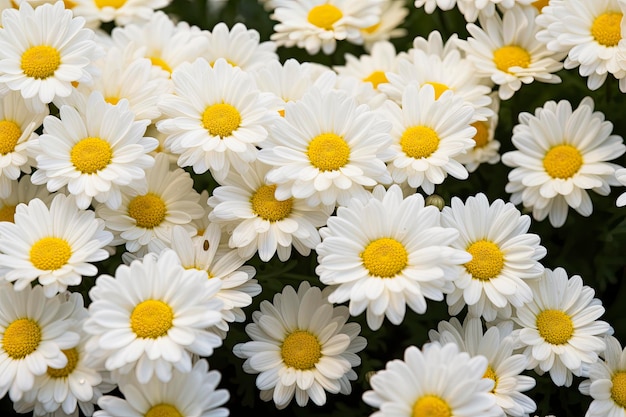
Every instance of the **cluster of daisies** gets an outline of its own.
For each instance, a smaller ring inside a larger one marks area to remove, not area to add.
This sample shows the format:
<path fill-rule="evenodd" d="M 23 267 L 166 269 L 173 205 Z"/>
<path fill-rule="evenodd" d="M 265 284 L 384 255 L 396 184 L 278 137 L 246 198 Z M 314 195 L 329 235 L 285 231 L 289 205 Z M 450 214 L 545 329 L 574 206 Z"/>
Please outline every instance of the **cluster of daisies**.
<path fill-rule="evenodd" d="M 578 67 L 590 90 L 599 88 L 610 73 L 626 91 L 626 43 L 622 42 L 623 1 L 552 0 L 546 5 L 528 1 L 405 0 L 277 0 L 261 2 L 276 23 L 269 41 L 242 23 L 200 29 L 163 12 L 167 0 L 81 0 L 50 2 L 24 0 L 4 5 L 0 23 L 0 398 L 8 395 L 18 413 L 48 416 L 226 417 L 231 393 L 220 387 L 221 373 L 210 367 L 212 353 L 223 346 L 233 323 L 244 323 L 248 338 L 231 349 L 246 373 L 255 375 L 260 398 L 280 408 L 326 404 L 328 394 L 351 394 L 367 341 L 354 317 L 363 315 L 370 330 L 402 324 L 408 309 L 423 315 L 431 302 L 446 302 L 450 317 L 429 332 L 426 345 L 412 347 L 369 377 L 370 388 L 361 397 L 375 416 L 534 416 L 538 405 L 526 394 L 545 373 L 555 385 L 568 387 L 580 376 L 579 392 L 592 397 L 587 417 L 619 416 L 626 410 L 626 355 L 608 322 L 600 320 L 605 308 L 580 276 L 541 265 L 547 252 L 538 235 L 529 232 L 532 218 L 561 228 L 571 208 L 585 217 L 593 213 L 590 191 L 607 197 L 615 186 L 626 185 L 626 169 L 614 162 L 626 152 L 624 142 L 588 96 L 579 103 L 549 101 L 532 113 L 521 113 L 510 138 L 515 150 L 501 154 L 495 134 L 501 101 L 510 99 L 525 83 L 560 83 L 556 71 Z M 250 259 L 288 261 L 294 253 L 315 258 L 320 287 L 304 281 L 295 287 L 288 285 L 247 317 L 246 310 L 263 288 Z M 443 205 L 434 192 L 450 176 L 464 181 L 483 163 L 511 167 L 506 188 L 511 201 L 491 200 L 481 193 Z M 401 26 L 408 14 L 458 7 L 467 21 L 468 39 L 445 38 L 437 31 L 415 37 L 410 49 L 398 52 L 391 40 L 408 34 Z M 277 47 L 295 47 L 331 55 L 340 40 L 363 46 L 364 55 L 345 55 L 345 65 L 331 66 L 278 58 Z M 101 268 L 120 258 L 110 271 Z M 614 204 L 626 205 L 625 193 Z"/>

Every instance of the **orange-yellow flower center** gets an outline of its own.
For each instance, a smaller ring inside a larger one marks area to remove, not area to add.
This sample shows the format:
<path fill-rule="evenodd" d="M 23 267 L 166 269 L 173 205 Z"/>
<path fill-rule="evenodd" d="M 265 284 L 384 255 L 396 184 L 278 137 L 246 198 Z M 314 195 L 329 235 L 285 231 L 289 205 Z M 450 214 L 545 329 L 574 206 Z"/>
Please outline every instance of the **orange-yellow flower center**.
<path fill-rule="evenodd" d="M 14 217 L 16 209 L 16 206 L 12 205 L 6 205 L 0 208 L 0 221 L 5 221 L 14 222 Z"/>
<path fill-rule="evenodd" d="M 490 392 L 495 393 L 498 381 L 498 378 L 496 373 L 491 366 L 488 366 L 483 378 L 487 378 L 492 380 L 494 381 L 494 385 L 492 390 Z"/>
<path fill-rule="evenodd" d="M 402 271 L 408 265 L 408 253 L 402 243 L 392 238 L 380 238 L 370 242 L 360 255 L 364 266 L 370 273 L 373 276 L 385 278 L 392 278 Z"/>
<path fill-rule="evenodd" d="M 14 122 L 7 120 L 2 120 L 0 123 L 0 155 L 5 155 L 14 151 L 18 141 L 22 134 L 21 127 Z"/>
<path fill-rule="evenodd" d="M 323 29 L 332 30 L 334 23 L 341 19 L 343 15 L 340 9 L 335 6 L 331 4 L 322 4 L 314 7 L 308 12 L 307 20 L 312 24 Z"/>
<path fill-rule="evenodd" d="M 442 83 L 434 82 L 426 82 L 425 84 L 431 85 L 434 89 L 435 96 L 435 100 L 436 100 L 446 91 L 450 89 L 448 86 Z"/>
<path fill-rule="evenodd" d="M 171 74 L 172 73 L 172 69 L 165 60 L 157 56 L 151 56 L 149 58 L 153 66 L 157 66 Z"/>
<path fill-rule="evenodd" d="M 378 85 L 382 83 L 387 83 L 388 81 L 384 71 L 382 71 L 378 70 L 373 72 L 367 77 L 362 80 L 365 82 L 370 82 L 373 86 L 374 88 L 378 88 Z"/>
<path fill-rule="evenodd" d="M 130 319 L 131 329 L 138 337 L 156 339 L 167 334 L 168 330 L 173 326 L 173 322 L 174 314 L 172 308 L 167 304 L 160 300 L 149 299 L 136 305 L 131 314 Z"/>
<path fill-rule="evenodd" d="M 573 335 L 574 331 L 573 321 L 570 316 L 560 310 L 547 309 L 539 313 L 536 318 L 536 326 L 541 337 L 548 343 L 556 345 L 561 345 L 567 343 Z"/>
<path fill-rule="evenodd" d="M 440 141 L 439 137 L 433 129 L 425 126 L 412 126 L 405 130 L 400 139 L 400 145 L 403 152 L 408 156 L 415 159 L 426 158 L 438 149 Z"/>
<path fill-rule="evenodd" d="M 202 123 L 204 128 L 212 135 L 222 138 L 230 136 L 232 132 L 238 129 L 241 123 L 241 116 L 238 110 L 232 105 L 224 103 L 218 103 L 220 104 L 209 105 L 204 111 L 202 117 Z"/>
<path fill-rule="evenodd" d="M 433 395 L 425 395 L 418 399 L 413 406 L 413 411 L 411 417 L 452 417 L 452 410 L 448 403 L 440 397 Z"/>
<path fill-rule="evenodd" d="M 546 154 L 543 160 L 543 166 L 547 173 L 553 178 L 567 179 L 575 175 L 581 167 L 583 163 L 583 159 L 581 153 L 576 147 L 569 145 L 559 145 L 550 149 Z"/>
<path fill-rule="evenodd" d="M 504 255 L 500 249 L 495 243 L 483 239 L 473 243 L 465 250 L 472 255 L 472 260 L 465 264 L 464 265 L 466 269 L 472 276 L 472 278 L 482 280 L 488 280 L 497 276 L 501 271 L 504 265 Z"/>
<path fill-rule="evenodd" d="M 121 7 L 125 4 L 126 0 L 94 0 L 96 5 L 99 9 L 101 9 L 105 7 L 111 7 L 117 9 Z"/>
<path fill-rule="evenodd" d="M 612 47 L 617 46 L 622 37 L 621 30 L 621 23 L 623 15 L 621 12 L 608 12 L 602 14 L 595 18 L 591 28 L 591 33 L 597 43 L 607 47 Z"/>
<path fill-rule="evenodd" d="M 531 56 L 527 50 L 517 45 L 507 45 L 495 50 L 493 54 L 493 60 L 497 68 L 501 71 L 509 73 L 509 69 L 512 67 L 516 67 L 527 68 L 531 62 Z"/>
<path fill-rule="evenodd" d="M 263 185 L 255 192 L 251 198 L 252 209 L 260 218 L 273 222 L 282 220 L 290 214 L 293 206 L 293 198 L 280 201 L 275 198 L 276 185 Z"/>
<path fill-rule="evenodd" d="M 2 343 L 2 347 L 9 357 L 15 360 L 22 359 L 34 352 L 38 347 L 41 341 L 41 328 L 37 322 L 28 318 L 21 318 L 14 321 L 7 326 L 4 333 Z"/>
<path fill-rule="evenodd" d="M 159 405 L 152 406 L 145 415 L 144 417 L 184 417 L 178 410 L 175 406 L 168 404 L 157 404 Z"/>
<path fill-rule="evenodd" d="M 47 367 L 47 373 L 50 377 L 55 378 L 63 378 L 69 376 L 74 370 L 78 364 L 79 356 L 78 352 L 76 348 L 70 348 L 72 349 L 62 350 L 67 359 L 67 364 L 64 368 L 58 369 Z"/>
<path fill-rule="evenodd" d="M 151 229 L 160 225 L 164 221 L 167 214 L 167 208 L 165 203 L 161 197 L 153 193 L 147 193 L 147 194 L 134 197 L 130 202 L 128 206 L 128 215 L 134 219 L 135 219 L 137 226 L 142 228 Z"/>
<path fill-rule="evenodd" d="M 59 51 L 53 47 L 46 45 L 38 45 L 29 48 L 22 54 L 21 61 L 21 68 L 26 76 L 37 79 L 45 79 L 54 75 L 61 63 L 61 59 Z"/>
<path fill-rule="evenodd" d="M 341 136 L 331 133 L 326 133 L 317 136 L 312 139 L 307 150 L 307 155 L 312 165 L 323 171 L 330 171 L 337 170 L 348 163 L 350 155 L 350 147 Z"/>
<path fill-rule="evenodd" d="M 70 152 L 70 159 L 75 168 L 83 174 L 92 174 L 107 167 L 112 162 L 113 152 L 111 146 L 107 141 L 97 137 L 88 137 L 81 140 L 74 145 Z"/>
<path fill-rule="evenodd" d="M 483 121 L 477 121 L 471 124 L 476 130 L 476 133 L 473 138 L 475 142 L 475 148 L 481 148 L 485 146 L 489 141 L 489 128 L 487 123 Z"/>
<path fill-rule="evenodd" d="M 307 331 L 301 330 L 290 333 L 285 339 L 281 347 L 281 355 L 285 364 L 290 367 L 301 370 L 307 370 L 313 368 L 318 362 L 322 355 L 321 351 L 322 349 L 318 338 L 313 334 Z"/>
<path fill-rule="evenodd" d="M 540 13 L 544 7 L 548 5 L 549 1 L 550 0 L 537 0 L 531 3 L 531 5 L 535 7 Z"/>
<path fill-rule="evenodd" d="M 32 245 L 29 255 L 30 256 L 30 260 L 34 267 L 43 271 L 53 271 L 59 269 L 67 264 L 72 254 L 72 248 L 66 240 L 55 237 L 46 237 L 39 240 Z"/>
<path fill-rule="evenodd" d="M 611 379 L 612 384 L 611 391 L 611 397 L 616 404 L 622 408 L 626 409 L 626 371 L 619 371 L 615 372 Z"/>

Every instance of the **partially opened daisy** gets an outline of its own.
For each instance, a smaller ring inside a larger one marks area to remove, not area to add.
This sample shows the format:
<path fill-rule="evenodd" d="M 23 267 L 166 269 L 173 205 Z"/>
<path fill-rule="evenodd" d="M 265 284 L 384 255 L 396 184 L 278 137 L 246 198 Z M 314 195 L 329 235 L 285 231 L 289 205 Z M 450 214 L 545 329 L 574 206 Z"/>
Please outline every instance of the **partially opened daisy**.
<path fill-rule="evenodd" d="M 63 292 L 70 286 L 80 285 L 83 276 L 95 276 L 99 269 L 92 263 L 109 258 L 109 253 L 103 248 L 111 242 L 113 235 L 104 229 L 104 221 L 95 218 L 94 211 L 78 209 L 73 197 L 66 197 L 63 193 L 55 196 L 49 207 L 42 201 L 38 199 L 31 200 L 28 204 L 20 204 L 16 209 L 13 222 L 0 222 L 0 272 L 8 282 L 15 282 L 16 291 L 22 290 L 36 280 L 43 286 L 45 295 L 51 297 L 58 293 Z"/>
<path fill-rule="evenodd" d="M 511 201 L 515 204 L 522 203 L 525 208 L 531 210 L 535 219 L 540 221 L 548 217 L 553 227 L 560 227 L 566 222 L 569 206 L 585 217 L 593 212 L 592 202 L 587 190 L 593 191 L 601 195 L 609 195 L 611 186 L 620 185 L 614 175 L 621 166 L 608 162 L 621 156 L 626 150 L 621 136 L 612 133 L 613 124 L 605 119 L 604 114 L 594 110 L 594 101 L 589 97 L 585 97 L 576 110 L 572 110 L 570 102 L 566 100 L 546 102 L 543 107 L 535 109 L 535 115 L 525 112 L 519 114 L 519 124 L 513 127 L 512 143 L 518 149 L 502 154 L 502 162 L 513 169 L 508 176 L 507 192 L 512 194 Z"/>
<path fill-rule="evenodd" d="M 466 352 L 461 351 L 455 343 L 449 343 L 444 345 L 434 342 L 423 346 L 421 350 L 414 346 L 406 348 L 403 359 L 395 359 L 387 362 L 385 369 L 376 372 L 370 379 L 371 390 L 366 391 L 363 395 L 364 402 L 377 409 L 371 416 L 376 417 L 409 416 L 424 416 L 485 417 L 502 415 L 502 410 L 496 403 L 495 396 L 490 392 L 494 386 L 494 381 L 488 378 L 483 378 L 488 368 L 488 359 L 481 355 L 472 357 Z"/>
<path fill-rule="evenodd" d="M 53 4 L 43 4 L 35 9 L 25 0 L 18 9 L 6 9 L 2 11 L 2 26 L 0 30 L 0 83 L 15 91 L 20 91 L 24 98 L 33 98 L 44 104 L 50 103 L 56 96 L 65 97 L 72 92 L 72 82 L 88 82 L 92 81 L 91 62 L 102 52 L 94 40 L 94 34 L 92 30 L 84 28 L 84 18 L 74 17 L 71 11 L 64 8 L 63 1 Z"/>
<path fill-rule="evenodd" d="M 204 271 L 183 269 L 177 254 L 172 249 L 166 249 L 159 254 L 149 253 L 140 260 L 133 261 L 130 265 L 118 265 L 114 277 L 104 274 L 99 276 L 89 293 L 92 302 L 89 306 L 89 316 L 84 325 L 84 330 L 91 335 L 86 347 L 89 354 L 97 358 L 103 358 L 106 370 L 113 372 L 115 377 L 132 373 L 142 385 L 152 380 L 171 381 L 175 370 L 185 373 L 192 372 L 192 354 L 208 357 L 212 354 L 214 348 L 221 345 L 222 339 L 207 329 L 220 322 L 222 303 L 215 296 L 220 287 L 220 280 L 208 280 Z"/>
<path fill-rule="evenodd" d="M 352 368 L 360 365 L 362 359 L 356 354 L 365 348 L 367 340 L 359 335 L 360 327 L 357 323 L 347 322 L 349 315 L 346 306 L 333 306 L 318 287 L 313 287 L 306 281 L 302 281 L 297 290 L 289 285 L 284 287 L 283 291 L 274 295 L 273 302 L 267 300 L 261 301 L 260 309 L 252 314 L 253 322 L 246 326 L 246 333 L 253 340 L 236 344 L 233 349 L 235 355 L 246 360 L 243 365 L 244 372 L 258 375 L 256 382 L 262 401 L 273 401 L 279 410 L 288 406 L 294 397 L 298 406 L 305 407 L 310 400 L 318 406 L 326 403 L 327 393 L 348 395 L 352 392 L 351 382 L 357 379 L 357 374 Z"/>
<path fill-rule="evenodd" d="M 606 347 L 604 336 L 614 331 L 607 322 L 599 320 L 605 310 L 600 299 L 594 297 L 594 289 L 583 284 L 582 277 L 575 275 L 569 277 L 564 269 L 559 267 L 553 270 L 546 268 L 540 280 L 530 283 L 533 293 L 533 300 L 515 309 L 512 318 L 517 324 L 518 329 L 513 332 L 518 338 L 518 345 L 529 360 L 527 369 L 534 369 L 540 376 L 548 371 L 552 381 L 558 386 L 570 386 L 573 381 L 573 375 L 582 376 L 583 367 L 596 363 L 600 354 Z"/>
<path fill-rule="evenodd" d="M 333 304 L 349 301 L 350 314 L 354 316 L 366 312 L 367 325 L 374 330 L 379 329 L 386 316 L 393 324 L 400 324 L 404 319 L 406 306 L 421 314 L 426 311 L 426 299 L 443 300 L 443 294 L 454 289 L 451 281 L 457 274 L 456 267 L 472 259 L 467 252 L 449 246 L 459 236 L 455 229 L 441 227 L 440 222 L 440 212 L 433 206 L 425 206 L 422 194 L 413 194 L 405 198 L 399 185 L 392 185 L 387 192 L 382 186 L 375 187 L 375 195 L 364 201 L 353 199 L 348 206 L 338 207 L 336 215 L 329 219 L 326 226 L 320 230 L 322 241 L 316 249 L 318 260 L 316 271 L 322 283 L 333 288 L 328 297 Z"/>

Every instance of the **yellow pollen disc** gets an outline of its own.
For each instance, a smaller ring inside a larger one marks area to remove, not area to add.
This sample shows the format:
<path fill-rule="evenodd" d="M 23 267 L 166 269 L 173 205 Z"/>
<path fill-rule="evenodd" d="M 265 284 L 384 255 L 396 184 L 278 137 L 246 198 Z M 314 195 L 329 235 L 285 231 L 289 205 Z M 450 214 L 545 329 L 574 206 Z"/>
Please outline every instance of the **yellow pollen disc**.
<path fill-rule="evenodd" d="M 285 117 L 285 111 L 284 109 L 280 109 L 279 111 L 278 109 L 278 112 L 281 117 Z"/>
<path fill-rule="evenodd" d="M 58 369 L 48 367 L 47 372 L 48 375 L 53 378 L 62 378 L 66 377 L 71 374 L 74 370 L 78 362 L 79 356 L 78 351 L 74 348 L 66 350 L 62 350 L 67 359 L 67 364 L 64 368 Z"/>
<path fill-rule="evenodd" d="M 532 7 L 533 6 L 540 12 L 542 11 L 543 7 L 547 6 L 549 2 L 549 0 L 538 0 L 531 3 Z"/>
<path fill-rule="evenodd" d="M 482 280 L 488 280 L 497 276 L 501 271 L 504 265 L 504 256 L 503 254 L 497 245 L 490 241 L 484 240 L 480 240 L 471 244 L 466 250 L 468 252 L 472 255 L 473 259 L 464 265 L 466 269 L 472 276 L 472 278 Z"/>
<path fill-rule="evenodd" d="M 446 91 L 450 89 L 447 85 L 441 83 L 435 82 L 427 82 L 424 84 L 427 84 L 433 86 L 435 94 L 435 100 L 436 100 Z"/>
<path fill-rule="evenodd" d="M 537 315 L 536 324 L 540 336 L 547 342 L 555 345 L 559 345 L 567 343 L 573 335 L 574 329 L 572 319 L 567 314 L 560 310 L 553 310 L 549 309 L 541 312 Z"/>
<path fill-rule="evenodd" d="M 144 417 L 183 417 L 176 407 L 169 404 L 159 404 L 150 408 Z"/>
<path fill-rule="evenodd" d="M 5 155 L 9 153 L 14 151 L 18 141 L 22 134 L 21 128 L 15 122 L 7 120 L 2 120 L 0 123 L 0 155 Z"/>
<path fill-rule="evenodd" d="M 323 29 L 332 30 L 334 23 L 341 19 L 343 15 L 340 9 L 333 5 L 329 4 L 324 4 L 313 7 L 308 13 L 307 20 L 312 24 Z"/>
<path fill-rule="evenodd" d="M 171 74 L 172 73 L 172 69 L 167 63 L 167 62 L 160 58 L 155 56 L 149 57 L 149 58 L 153 66 L 157 66 Z"/>
<path fill-rule="evenodd" d="M 509 46 L 504 46 L 494 51 L 493 56 L 493 60 L 497 68 L 501 71 L 508 73 L 510 67 L 518 67 L 527 68 L 531 62 L 531 57 L 527 50 L 517 45 L 507 45 Z"/>
<path fill-rule="evenodd" d="M 378 30 L 381 25 L 381 22 L 378 23 L 373 25 L 366 28 L 360 29 L 364 32 L 368 34 L 372 34 Z"/>
<path fill-rule="evenodd" d="M 23 53 L 21 59 L 21 68 L 26 76 L 37 79 L 45 79 L 54 75 L 61 63 L 60 53 L 53 47 L 46 45 L 38 45 L 30 48 Z"/>
<path fill-rule="evenodd" d="M 332 133 L 326 133 L 317 136 L 312 139 L 307 150 L 307 155 L 312 165 L 322 171 L 330 171 L 337 170 L 348 163 L 350 154 L 350 146 L 344 141 L 342 137 Z"/>
<path fill-rule="evenodd" d="M 484 378 L 492 379 L 494 382 L 494 386 L 492 390 L 490 391 L 495 394 L 496 386 L 497 388 L 498 379 L 497 375 L 491 366 L 488 366 L 486 371 L 483 377 Z"/>
<path fill-rule="evenodd" d="M 271 222 L 280 221 L 286 217 L 291 213 L 293 202 L 292 197 L 286 200 L 280 201 L 275 198 L 276 185 L 263 185 L 255 192 L 251 198 L 252 211 L 260 217 Z"/>
<path fill-rule="evenodd" d="M 483 121 L 477 121 L 471 124 L 476 130 L 476 134 L 473 138 L 475 142 L 475 148 L 481 148 L 485 146 L 489 141 L 489 128 L 487 123 Z"/>
<path fill-rule="evenodd" d="M 60 268 L 67 264 L 72 254 L 72 249 L 66 240 L 54 237 L 45 237 L 33 244 L 29 254 L 31 262 L 35 268 L 45 271 L 52 271 Z"/>
<path fill-rule="evenodd" d="M 10 205 L 6 205 L 0 208 L 0 221 L 3 221 L 14 222 L 14 215 L 16 210 L 16 206 Z"/>
<path fill-rule="evenodd" d="M 381 238 L 371 241 L 360 255 L 365 267 L 373 276 L 385 278 L 392 278 L 402 271 L 408 265 L 408 254 L 404 246 L 399 242 L 392 238 Z"/>
<path fill-rule="evenodd" d="M 383 83 L 387 83 L 388 81 L 384 71 L 374 71 L 367 77 L 363 79 L 364 82 L 368 82 L 372 83 L 373 87 L 377 88 L 379 84 Z"/>
<path fill-rule="evenodd" d="M 204 128 L 212 135 L 222 138 L 230 136 L 233 132 L 239 128 L 241 121 L 241 116 L 238 110 L 233 105 L 222 103 L 208 106 L 204 111 L 202 115 L 202 123 Z"/>
<path fill-rule="evenodd" d="M 121 7 L 125 4 L 126 0 L 95 0 L 95 3 L 98 8 L 101 9 L 105 7 L 111 7 L 117 9 Z"/>
<path fill-rule="evenodd" d="M 583 159 L 579 150 L 573 146 L 569 145 L 559 145 L 550 149 L 546 154 L 543 160 L 543 165 L 546 172 L 549 175 L 553 178 L 565 179 L 570 178 L 578 172 L 583 163 Z"/>
<path fill-rule="evenodd" d="M 626 410 L 626 371 L 618 371 L 612 376 L 611 381 L 612 382 L 611 395 L 612 400 L 618 405 Z"/>
<path fill-rule="evenodd" d="M 404 153 L 408 156 L 416 159 L 429 157 L 434 152 L 438 149 L 440 140 L 436 132 L 431 128 L 424 126 L 412 126 L 405 130 L 400 139 L 400 145 Z"/>
<path fill-rule="evenodd" d="M 604 46 L 611 47 L 617 46 L 622 37 L 621 32 L 621 27 L 622 13 L 618 12 L 607 12 L 609 13 L 604 13 L 596 17 L 591 27 L 591 33 L 596 42 Z"/>
<path fill-rule="evenodd" d="M 425 395 L 417 400 L 414 405 L 411 417 L 452 417 L 452 410 L 446 401 L 437 396 L 431 395 Z"/>
<path fill-rule="evenodd" d="M 110 104 L 115 105 L 119 102 L 120 98 L 115 96 L 111 96 L 113 97 L 107 97 L 106 96 L 105 101 Z"/>
<path fill-rule="evenodd" d="M 321 346 L 316 336 L 308 331 L 304 331 L 298 330 L 288 335 L 285 339 L 281 347 L 281 355 L 285 364 L 290 367 L 301 370 L 307 370 L 313 368 L 318 362 L 322 355 L 321 350 Z"/>
<path fill-rule="evenodd" d="M 80 83 L 76 81 L 72 81 L 71 84 L 74 88 L 78 88 L 79 84 Z"/>
<path fill-rule="evenodd" d="M 74 145 L 70 152 L 70 159 L 75 168 L 83 174 L 92 174 L 107 167 L 111 162 L 113 154 L 112 148 L 108 142 L 98 137 L 88 137 L 81 140 Z"/>
<path fill-rule="evenodd" d="M 26 318 L 20 318 L 9 324 L 4 333 L 2 343 L 2 347 L 9 357 L 16 360 L 24 358 L 34 352 L 38 347 L 41 341 L 41 329 L 36 321 Z"/>
<path fill-rule="evenodd" d="M 170 306 L 163 301 L 150 299 L 142 302 L 135 306 L 131 314 L 130 319 L 131 328 L 136 335 L 141 338 L 147 338 L 156 339 L 167 334 L 168 330 L 173 326 L 173 321 L 174 315 Z"/>
<path fill-rule="evenodd" d="M 128 215 L 136 220 L 136 226 L 144 228 L 151 229 L 161 224 L 165 219 L 167 212 L 167 208 L 162 198 L 154 193 L 149 193 L 147 194 L 134 197 L 130 202 L 128 206 Z"/>
<path fill-rule="evenodd" d="M 69 10 L 70 9 L 74 8 L 76 5 L 76 3 L 70 0 L 63 0 L 63 1 L 65 8 Z"/>

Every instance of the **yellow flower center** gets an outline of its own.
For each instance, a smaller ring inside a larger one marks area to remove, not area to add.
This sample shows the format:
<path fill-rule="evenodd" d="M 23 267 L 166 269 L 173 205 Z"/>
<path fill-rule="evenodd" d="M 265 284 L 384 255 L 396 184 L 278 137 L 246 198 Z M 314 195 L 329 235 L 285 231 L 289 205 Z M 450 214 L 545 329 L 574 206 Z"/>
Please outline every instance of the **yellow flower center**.
<path fill-rule="evenodd" d="M 159 404 L 150 408 L 144 417 L 183 417 L 176 407 L 169 404 Z"/>
<path fill-rule="evenodd" d="M 280 109 L 279 111 L 278 109 L 278 112 L 281 117 L 285 117 L 285 111 L 284 109 Z"/>
<path fill-rule="evenodd" d="M 14 321 L 6 328 L 3 336 L 2 345 L 4 350 L 8 356 L 15 360 L 22 359 L 34 352 L 38 347 L 41 341 L 41 329 L 37 322 L 28 318 L 21 318 Z"/>
<path fill-rule="evenodd" d="M 405 130 L 400 139 L 400 145 L 403 152 L 408 156 L 416 159 L 429 157 L 434 152 L 438 149 L 440 140 L 436 132 L 431 128 L 424 126 L 412 126 Z"/>
<path fill-rule="evenodd" d="M 154 193 L 147 193 L 147 194 L 134 197 L 130 202 L 128 206 L 128 215 L 136 220 L 136 225 L 143 228 L 150 229 L 160 225 L 165 219 L 167 212 L 167 208 L 162 198 Z"/>
<path fill-rule="evenodd" d="M 495 50 L 493 54 L 493 60 L 497 68 L 501 71 L 509 73 L 509 68 L 514 67 L 518 67 L 527 68 L 531 62 L 531 56 L 527 50 L 517 45 L 507 45 Z"/>
<path fill-rule="evenodd" d="M 60 53 L 53 47 L 46 45 L 38 45 L 30 48 L 23 53 L 21 59 L 21 68 L 26 76 L 37 79 L 45 79 L 54 75 L 61 63 Z"/>
<path fill-rule="evenodd" d="M 107 167 L 111 162 L 113 154 L 112 148 L 108 142 L 98 137 L 88 137 L 81 140 L 74 145 L 70 152 L 70 159 L 75 168 L 83 174 L 92 174 Z"/>
<path fill-rule="evenodd" d="M 35 268 L 44 271 L 54 271 L 66 265 L 72 254 L 72 249 L 66 240 L 55 237 L 45 237 L 33 244 L 29 254 L 31 262 Z"/>
<path fill-rule="evenodd" d="M 76 3 L 70 0 L 63 0 L 63 1 L 65 8 L 69 10 L 70 9 L 74 8 L 76 5 Z"/>
<path fill-rule="evenodd" d="M 481 148 L 485 146 L 489 141 L 489 128 L 487 123 L 483 121 L 477 121 L 471 124 L 476 130 L 476 133 L 473 138 L 475 142 L 475 148 Z"/>
<path fill-rule="evenodd" d="M 330 171 L 337 170 L 348 163 L 350 155 L 350 148 L 343 138 L 333 133 L 326 133 L 317 136 L 312 139 L 307 150 L 307 155 L 312 165 L 322 171 Z"/>
<path fill-rule="evenodd" d="M 78 362 L 79 356 L 78 352 L 76 348 L 70 348 L 72 349 L 62 350 L 67 359 L 67 364 L 64 368 L 58 369 L 48 367 L 47 372 L 48 375 L 53 378 L 63 378 L 69 376 L 74 370 Z"/>
<path fill-rule="evenodd" d="M 115 96 L 105 97 L 105 101 L 110 104 L 115 105 L 119 102 L 120 98 L 120 97 Z"/>
<path fill-rule="evenodd" d="M 431 85 L 434 89 L 435 95 L 435 100 L 436 100 L 446 91 L 450 89 L 447 85 L 441 83 L 435 82 L 426 82 L 425 84 Z"/>
<path fill-rule="evenodd" d="M 364 82 L 368 82 L 372 83 L 373 87 L 377 88 L 379 84 L 383 83 L 387 83 L 388 81 L 384 71 L 374 71 L 367 77 L 363 79 Z"/>
<path fill-rule="evenodd" d="M 408 265 L 408 254 L 403 244 L 392 238 L 379 238 L 379 239 L 371 241 L 360 255 L 365 267 L 373 276 L 385 278 L 390 278 L 395 276 L 403 270 Z"/>
<path fill-rule="evenodd" d="M 157 66 L 170 73 L 171 74 L 172 73 L 172 69 L 168 64 L 168 63 L 161 58 L 156 56 L 151 56 L 149 58 L 153 66 Z"/>
<path fill-rule="evenodd" d="M 252 210 L 260 217 L 271 222 L 279 221 L 285 218 L 291 213 L 293 202 L 293 197 L 286 200 L 280 201 L 275 198 L 276 185 L 263 185 L 255 192 L 251 198 Z"/>
<path fill-rule="evenodd" d="M 465 264 L 464 265 L 466 269 L 472 276 L 472 278 L 482 280 L 488 280 L 497 276 L 501 271 L 504 265 L 504 255 L 498 246 L 492 242 L 484 239 L 473 243 L 465 250 L 472 255 L 472 260 Z"/>
<path fill-rule="evenodd" d="M 117 9 L 121 7 L 125 4 L 126 0 L 95 0 L 95 3 L 98 8 L 101 9 L 105 7 L 111 7 Z"/>
<path fill-rule="evenodd" d="M 156 339 L 167 334 L 168 330 L 173 326 L 173 321 L 174 315 L 173 311 L 169 305 L 162 301 L 150 299 L 137 304 L 131 313 L 130 320 L 131 328 L 136 335 L 141 338 L 147 338 Z"/>
<path fill-rule="evenodd" d="M 381 25 L 381 22 L 380 22 L 366 28 L 360 30 L 368 34 L 372 34 L 378 30 Z"/>
<path fill-rule="evenodd" d="M 547 342 L 555 345 L 559 345 L 567 343 L 573 335 L 574 329 L 572 319 L 567 314 L 560 310 L 555 310 L 549 309 L 541 312 L 537 315 L 536 324 L 540 336 Z"/>
<path fill-rule="evenodd" d="M 14 151 L 18 141 L 22 134 L 21 127 L 14 122 L 7 120 L 2 120 L 0 123 L 0 155 L 5 155 L 9 153 Z"/>
<path fill-rule="evenodd" d="M 221 103 L 208 106 L 203 113 L 202 118 L 203 127 L 212 135 L 222 138 L 230 136 L 233 132 L 239 128 L 241 121 L 241 116 L 238 110 L 230 104 Z"/>
<path fill-rule="evenodd" d="M 626 409 L 626 372 L 622 371 L 617 371 L 611 379 L 612 384 L 611 393 L 611 397 L 616 404 L 622 408 Z"/>
<path fill-rule="evenodd" d="M 413 406 L 413 412 L 411 417 L 450 417 L 453 415 L 450 407 L 446 401 L 437 396 L 431 395 L 425 395 L 418 399 Z"/>
<path fill-rule="evenodd" d="M 622 37 L 621 30 L 621 22 L 623 15 L 619 12 L 608 12 L 602 14 L 595 18 L 591 27 L 591 33 L 596 42 L 604 46 L 611 47 L 617 46 Z"/>
<path fill-rule="evenodd" d="M 548 175 L 549 175 L 553 178 L 565 179 L 570 178 L 578 172 L 583 163 L 583 159 L 579 150 L 573 146 L 569 145 L 559 145 L 550 149 L 546 154 L 543 160 L 543 165 Z"/>
<path fill-rule="evenodd" d="M 340 9 L 333 5 L 329 4 L 322 4 L 314 7 L 308 12 L 307 20 L 312 24 L 323 29 L 332 30 L 334 23 L 341 19 L 343 15 Z"/>
<path fill-rule="evenodd" d="M 492 379 L 494 381 L 494 385 L 492 390 L 490 391 L 495 394 L 496 386 L 497 388 L 498 379 L 497 375 L 491 366 L 488 366 L 486 371 L 483 377 L 484 378 Z"/>
<path fill-rule="evenodd" d="M 321 346 L 316 336 L 308 331 L 298 330 L 288 335 L 285 339 L 281 347 L 281 355 L 285 364 L 290 367 L 301 370 L 307 370 L 313 368 L 318 362 L 322 355 L 321 350 Z"/>
<path fill-rule="evenodd" d="M 531 3 L 532 7 L 533 6 L 540 12 L 542 11 L 543 7 L 547 6 L 549 2 L 549 0 L 538 0 Z"/>
<path fill-rule="evenodd" d="M 16 206 L 10 205 L 6 205 L 0 208 L 0 221 L 5 221 L 14 222 L 14 215 L 16 210 Z"/>

